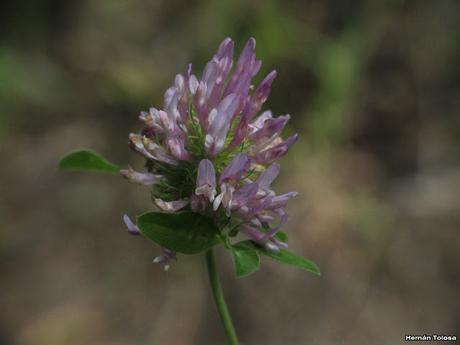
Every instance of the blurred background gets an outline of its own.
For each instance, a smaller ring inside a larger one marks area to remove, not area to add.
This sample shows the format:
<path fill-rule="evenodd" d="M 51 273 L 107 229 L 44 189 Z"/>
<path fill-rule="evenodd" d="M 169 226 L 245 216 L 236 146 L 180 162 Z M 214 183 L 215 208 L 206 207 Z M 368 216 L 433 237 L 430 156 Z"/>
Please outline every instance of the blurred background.
<path fill-rule="evenodd" d="M 282 162 L 282 173 L 274 188 L 280 192 L 296 190 L 301 193 L 289 206 L 290 221 L 286 227 L 293 250 L 317 262 L 323 273 L 319 277 L 265 260 L 260 271 L 247 278 L 236 280 L 228 252 L 220 251 L 224 287 L 242 344 L 400 344 L 406 334 L 459 334 L 460 310 L 460 7 L 459 1 L 338 1 L 332 0 L 292 1 L 270 0 L 237 1 L 221 0 L 104 1 L 6 0 L 0 4 L 0 218 L 0 345 L 28 345 L 225 344 L 223 333 L 212 301 L 202 257 L 182 257 L 168 274 L 150 261 L 160 252 L 150 241 L 128 236 L 120 218 L 124 212 L 134 216 L 151 208 L 148 191 L 118 178 L 101 174 L 58 172 L 56 163 L 65 152 L 81 147 L 93 148 L 116 163 L 141 167 L 141 161 L 127 146 L 127 133 L 140 129 L 139 111 L 162 105 L 163 92 L 191 61 L 198 75 L 225 36 L 236 39 L 238 53 L 247 39 L 254 35 L 263 66 L 256 82 L 275 67 L 279 73 L 266 107 L 278 114 L 291 113 L 290 132 L 299 132 L 302 136 Z"/>

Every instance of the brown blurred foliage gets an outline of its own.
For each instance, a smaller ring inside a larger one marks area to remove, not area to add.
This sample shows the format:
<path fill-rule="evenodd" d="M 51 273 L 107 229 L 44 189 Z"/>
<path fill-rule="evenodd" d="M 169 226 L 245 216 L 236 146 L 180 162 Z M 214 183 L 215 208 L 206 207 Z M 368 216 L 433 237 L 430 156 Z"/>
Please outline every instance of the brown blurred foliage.
<path fill-rule="evenodd" d="M 275 188 L 279 191 L 298 190 L 301 196 L 290 204 L 290 221 L 286 228 L 292 249 L 316 261 L 324 272 L 320 278 L 264 260 L 261 270 L 248 278 L 236 280 L 228 253 L 220 252 L 226 294 L 243 344 L 401 344 L 405 334 L 455 333 L 460 322 L 460 205 L 460 3 L 456 1 L 365 1 L 197 0 L 149 1 L 105 0 L 101 1 L 7 0 L 0 3 L 0 189 L 0 344 L 30 345 L 224 344 L 225 340 L 209 292 L 202 257 L 182 257 L 169 274 L 150 262 L 159 251 L 150 242 L 128 236 L 121 221 L 122 213 L 137 214 L 150 208 L 148 192 L 114 177 L 57 171 L 59 157 L 72 148 L 92 147 L 114 161 L 139 167 L 140 161 L 127 149 L 127 133 L 138 129 L 138 111 L 162 104 L 163 93 L 177 72 L 184 71 L 190 61 L 198 73 L 224 36 L 235 38 L 239 50 L 250 35 L 257 39 L 257 53 L 264 63 L 260 77 L 276 67 L 279 74 L 267 105 L 277 114 L 291 113 L 291 132 L 298 131 L 302 137 L 283 162 L 282 175 Z"/>

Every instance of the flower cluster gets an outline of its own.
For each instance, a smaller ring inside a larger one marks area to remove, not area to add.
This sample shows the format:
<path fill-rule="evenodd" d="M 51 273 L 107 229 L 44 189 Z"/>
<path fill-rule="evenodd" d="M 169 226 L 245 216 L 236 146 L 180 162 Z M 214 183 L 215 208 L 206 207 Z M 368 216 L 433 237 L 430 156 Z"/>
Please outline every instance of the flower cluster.
<path fill-rule="evenodd" d="M 295 191 L 277 196 L 270 186 L 279 173 L 281 167 L 274 161 L 285 154 L 298 137 L 294 135 L 283 141 L 281 133 L 289 119 L 289 115 L 274 117 L 270 111 L 260 112 L 270 92 L 272 83 L 276 76 L 276 71 L 272 71 L 254 88 L 250 83 L 261 67 L 261 61 L 256 59 L 254 38 L 249 39 L 238 59 L 236 66 L 232 70 L 234 42 L 228 37 L 220 45 L 215 55 L 207 64 L 200 79 L 193 74 L 190 64 L 186 73 L 177 75 L 173 86 L 165 92 L 163 110 L 152 108 L 147 112 L 142 112 L 140 118 L 146 125 L 139 134 L 130 134 L 129 139 L 131 147 L 145 158 L 148 172 L 142 173 L 129 169 L 120 171 L 129 181 L 142 184 L 150 187 L 154 204 L 164 212 L 175 212 L 188 209 L 211 217 L 228 238 L 241 232 L 268 250 L 276 252 L 287 245 L 274 236 L 287 219 L 285 208 L 288 200 L 295 196 Z M 155 258 L 155 262 L 163 262 L 168 266 L 169 261 L 175 259 L 175 253 L 165 247 L 163 256 Z M 124 220 L 131 233 L 140 233 L 135 224 L 125 215 Z"/>

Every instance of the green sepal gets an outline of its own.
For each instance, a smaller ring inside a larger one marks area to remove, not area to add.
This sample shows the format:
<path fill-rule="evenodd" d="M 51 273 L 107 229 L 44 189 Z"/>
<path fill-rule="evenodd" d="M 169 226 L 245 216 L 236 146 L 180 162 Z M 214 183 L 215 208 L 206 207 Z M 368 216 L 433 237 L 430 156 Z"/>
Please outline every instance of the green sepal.
<path fill-rule="evenodd" d="M 143 235 L 157 244 L 161 246 L 180 253 L 187 254 L 197 254 L 205 251 L 215 245 L 221 242 L 218 229 L 211 218 L 195 213 L 188 211 L 176 213 L 148 212 L 137 217 L 137 225 Z"/>
<path fill-rule="evenodd" d="M 59 163 L 59 168 L 65 170 L 88 171 L 100 171 L 118 174 L 120 170 L 120 167 L 108 161 L 104 158 L 98 154 L 90 150 L 80 150 L 69 153 L 62 158 Z"/>

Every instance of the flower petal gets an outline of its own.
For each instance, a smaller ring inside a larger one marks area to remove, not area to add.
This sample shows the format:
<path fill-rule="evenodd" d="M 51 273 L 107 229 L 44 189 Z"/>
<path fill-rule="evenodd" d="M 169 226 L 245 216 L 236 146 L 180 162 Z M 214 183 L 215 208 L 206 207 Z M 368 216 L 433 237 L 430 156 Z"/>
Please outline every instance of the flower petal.
<path fill-rule="evenodd" d="M 167 145 L 172 155 L 176 158 L 180 160 L 190 160 L 192 156 L 191 155 L 185 148 L 185 142 L 183 138 L 181 136 L 177 135 L 169 135 L 167 141 Z"/>
<path fill-rule="evenodd" d="M 252 118 L 254 114 L 258 113 L 267 99 L 270 93 L 271 89 L 271 85 L 276 77 L 278 73 L 274 70 L 268 74 L 262 81 L 256 89 L 249 102 L 246 111 L 249 112 L 249 117 Z"/>
<path fill-rule="evenodd" d="M 246 173 L 250 166 L 250 158 L 246 155 L 241 153 L 236 155 L 229 165 L 225 168 L 220 177 L 219 182 L 220 183 L 226 182 L 232 180 L 236 180 L 234 181 L 240 180 L 242 176 Z"/>
<path fill-rule="evenodd" d="M 169 270 L 171 262 L 173 261 L 177 261 L 177 259 L 176 252 L 166 248 L 162 248 L 163 252 L 163 254 L 154 258 L 152 263 L 163 263 L 164 265 L 164 270 L 167 271 Z"/>
<path fill-rule="evenodd" d="M 221 152 L 224 147 L 229 129 L 234 116 L 239 110 L 241 103 L 240 97 L 236 94 L 230 94 L 223 99 L 219 104 L 217 108 L 212 110 L 208 118 L 209 125 L 205 140 L 205 148 L 212 157 Z"/>
<path fill-rule="evenodd" d="M 260 188 L 265 189 L 270 187 L 273 182 L 277 177 L 279 174 L 280 170 L 280 166 L 278 163 L 274 163 L 268 167 L 259 177 L 257 180 L 257 182 Z"/>
<path fill-rule="evenodd" d="M 281 116 L 274 118 L 269 118 L 264 121 L 261 127 L 254 130 L 253 126 L 253 132 L 249 135 L 249 139 L 256 142 L 264 138 L 273 138 L 279 135 L 291 117 L 288 115 Z"/>
<path fill-rule="evenodd" d="M 133 235 L 140 235 L 140 233 L 141 233 L 139 229 L 131 220 L 127 214 L 124 214 L 123 216 L 123 220 L 128 229 L 128 232 Z"/>
<path fill-rule="evenodd" d="M 161 175 L 154 174 L 148 173 L 143 173 L 137 172 L 130 167 L 127 168 L 129 169 L 124 169 L 120 170 L 121 175 L 126 178 L 131 182 L 149 186 L 159 183 L 164 177 Z"/>
<path fill-rule="evenodd" d="M 207 159 L 202 159 L 199 164 L 197 176 L 197 180 L 195 194 L 198 195 L 204 195 L 212 202 L 216 193 L 216 176 L 214 167 L 211 161 Z"/>
<path fill-rule="evenodd" d="M 185 207 L 185 206 L 189 204 L 189 200 L 187 199 L 182 199 L 171 201 L 165 201 L 161 199 L 158 198 L 154 198 L 153 200 L 156 206 L 162 210 L 163 211 L 169 213 L 175 212 Z"/>
<path fill-rule="evenodd" d="M 290 146 L 297 140 L 298 136 L 299 135 L 295 134 L 284 141 L 276 145 L 256 154 L 254 157 L 255 162 L 260 163 L 269 163 L 286 154 Z"/>

